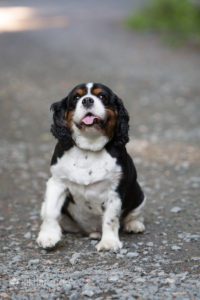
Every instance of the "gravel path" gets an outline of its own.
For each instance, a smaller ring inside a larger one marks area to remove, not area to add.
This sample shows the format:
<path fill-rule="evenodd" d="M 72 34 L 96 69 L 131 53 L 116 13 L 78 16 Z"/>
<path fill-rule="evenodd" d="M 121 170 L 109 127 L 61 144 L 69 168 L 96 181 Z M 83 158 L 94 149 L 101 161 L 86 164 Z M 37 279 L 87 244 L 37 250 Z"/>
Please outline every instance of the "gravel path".
<path fill-rule="evenodd" d="M 122 24 L 123 19 L 131 9 L 139 7 L 142 1 L 121 0 L 117 1 L 78 0 L 74 1 L 28 1 L 19 4 L 34 9 L 34 17 L 53 28 L 31 31 L 0 33 L 1 54 L 0 67 L 0 157 L 1 209 L 0 213 L 1 231 L 1 272 L 0 299 L 89 299 L 175 299 L 179 300 L 200 299 L 200 201 L 199 197 L 200 175 L 199 127 L 200 59 L 198 51 L 190 48 L 172 49 L 152 35 L 140 35 L 125 29 Z M 39 212 L 45 187 L 45 182 L 49 175 L 49 163 L 55 142 L 49 131 L 51 119 L 49 108 L 51 103 L 62 98 L 75 84 L 90 81 L 102 82 L 108 85 L 120 95 L 125 102 L 131 116 L 130 133 L 132 139 L 128 146 L 138 170 L 140 181 L 148 197 L 146 212 L 146 232 L 141 235 L 120 235 L 125 247 L 119 253 L 96 253 L 95 242 L 78 235 L 67 235 L 55 250 L 49 252 L 39 249 L 35 241 L 39 229 L 40 221 Z M 18 1 L 1 1 L 1 5 L 18 6 Z M 54 20 L 62 20 L 66 15 L 65 23 Z"/>

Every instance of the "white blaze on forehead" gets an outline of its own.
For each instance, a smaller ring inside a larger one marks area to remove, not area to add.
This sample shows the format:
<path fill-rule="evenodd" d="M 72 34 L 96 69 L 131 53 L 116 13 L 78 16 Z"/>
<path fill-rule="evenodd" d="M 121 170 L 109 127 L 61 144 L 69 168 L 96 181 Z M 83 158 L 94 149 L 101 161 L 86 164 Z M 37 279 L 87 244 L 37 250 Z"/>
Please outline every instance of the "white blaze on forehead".
<path fill-rule="evenodd" d="M 94 84 L 91 82 L 89 83 L 87 83 L 86 86 L 88 90 L 88 94 L 92 93 L 91 92 L 91 90 Z"/>

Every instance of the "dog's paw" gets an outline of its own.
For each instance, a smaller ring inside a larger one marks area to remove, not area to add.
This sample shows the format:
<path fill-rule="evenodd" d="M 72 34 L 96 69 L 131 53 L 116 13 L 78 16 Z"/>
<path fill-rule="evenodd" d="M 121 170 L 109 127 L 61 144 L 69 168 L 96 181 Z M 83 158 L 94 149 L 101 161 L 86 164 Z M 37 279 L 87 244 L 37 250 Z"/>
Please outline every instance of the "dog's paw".
<path fill-rule="evenodd" d="M 122 244 L 118 238 L 105 238 L 101 240 L 96 246 L 97 251 L 108 250 L 116 251 L 122 248 L 123 245 Z"/>
<path fill-rule="evenodd" d="M 134 220 L 130 221 L 126 223 L 125 223 L 124 227 L 124 231 L 127 232 L 141 233 L 145 231 L 145 224 L 144 226 L 143 222 L 136 220 L 132 221 Z"/>
<path fill-rule="evenodd" d="M 38 245 L 44 249 L 51 248 L 55 247 L 57 243 L 61 240 L 62 234 L 60 228 L 59 229 L 43 230 L 41 230 L 38 236 L 37 241 Z"/>

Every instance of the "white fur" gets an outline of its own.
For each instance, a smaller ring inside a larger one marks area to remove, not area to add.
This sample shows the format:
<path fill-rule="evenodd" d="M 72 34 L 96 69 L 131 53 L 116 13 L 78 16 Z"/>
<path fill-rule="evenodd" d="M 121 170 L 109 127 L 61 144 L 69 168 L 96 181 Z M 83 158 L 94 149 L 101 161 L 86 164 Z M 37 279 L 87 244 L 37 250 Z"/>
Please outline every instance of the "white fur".
<path fill-rule="evenodd" d="M 98 151 L 104 148 L 104 147 L 107 143 L 109 141 L 108 137 L 101 134 L 99 134 L 95 128 L 91 127 L 85 128 L 84 132 L 79 129 L 75 124 L 73 124 L 72 129 L 72 136 L 77 146 L 85 150 L 96 151 Z"/>
<path fill-rule="evenodd" d="M 94 84 L 91 82 L 89 83 L 86 84 L 89 94 L 90 92 L 91 94 L 91 90 Z"/>
<path fill-rule="evenodd" d="M 41 214 L 43 221 L 37 241 L 40 246 L 44 248 L 54 247 L 56 243 L 60 240 L 62 235 L 61 230 L 59 223 L 60 212 L 62 207 L 65 200 L 65 184 L 53 177 L 48 180 L 46 189 L 45 200 L 42 205 Z"/>
<path fill-rule="evenodd" d="M 105 146 L 108 141 L 109 140 L 107 136 L 103 135 L 100 130 L 99 130 L 94 126 L 85 127 L 84 130 L 80 130 L 76 125 L 76 124 L 80 124 L 82 120 L 87 113 L 91 113 L 96 116 L 102 119 L 103 121 L 106 117 L 106 112 L 105 107 L 99 98 L 92 94 L 91 92 L 92 86 L 93 88 L 93 83 L 89 83 L 86 85 L 87 89 L 87 94 L 86 94 L 79 99 L 76 106 L 73 117 L 72 134 L 73 139 L 78 147 L 79 147 L 86 150 L 97 151 L 101 150 Z M 94 100 L 94 104 L 88 109 L 83 106 L 82 101 L 85 97 L 89 97 Z"/>
<path fill-rule="evenodd" d="M 103 217 L 102 237 L 100 242 L 96 245 L 96 249 L 99 251 L 104 250 L 113 250 L 115 251 L 121 248 L 122 248 L 122 243 L 120 242 L 118 233 L 119 229 L 119 219 L 121 208 L 121 201 L 117 195 L 116 192 L 112 191 L 111 190 L 107 204 L 106 210 Z"/>
<path fill-rule="evenodd" d="M 60 240 L 62 236 L 61 227 L 60 229 L 59 223 L 54 220 L 48 221 L 49 220 L 44 220 L 41 226 L 41 227 L 38 238 L 37 237 L 37 242 L 41 248 L 51 248 L 55 246 Z"/>
<path fill-rule="evenodd" d="M 140 206 L 139 206 L 134 210 L 129 213 L 126 217 L 123 222 L 124 224 L 124 231 L 128 232 L 141 233 L 145 231 L 144 219 L 142 214 L 143 212 L 144 207 L 146 202 L 146 197 L 141 204 Z"/>
<path fill-rule="evenodd" d="M 73 147 L 62 156 L 55 165 L 51 167 L 52 176 L 47 183 L 47 188 L 45 200 L 42 209 L 43 224 L 42 224 L 38 239 L 38 244 L 44 248 L 53 246 L 61 239 L 61 230 L 58 224 L 61 208 L 64 202 L 68 189 L 72 195 L 75 203 L 70 202 L 68 208 L 69 213 L 84 231 L 90 233 L 103 231 L 101 243 L 97 247 L 98 250 L 107 249 L 116 249 L 122 247 L 118 237 L 119 221 L 119 214 L 121 207 L 121 201 L 118 195 L 115 191 L 121 177 L 121 167 L 116 164 L 116 159 L 110 156 L 105 149 L 95 152 L 80 149 L 77 147 Z M 55 230 L 52 229 L 55 224 Z M 103 204 L 104 210 L 102 208 Z M 102 224 L 103 217 L 103 226 Z"/>

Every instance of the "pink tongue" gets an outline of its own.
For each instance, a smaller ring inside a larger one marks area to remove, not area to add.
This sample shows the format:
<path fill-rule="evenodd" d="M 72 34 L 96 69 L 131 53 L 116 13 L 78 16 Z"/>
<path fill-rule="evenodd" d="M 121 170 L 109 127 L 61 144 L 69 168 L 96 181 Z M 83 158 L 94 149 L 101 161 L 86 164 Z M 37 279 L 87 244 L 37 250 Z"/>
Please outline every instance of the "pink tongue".
<path fill-rule="evenodd" d="M 82 122 L 86 125 L 92 125 L 94 121 L 95 118 L 96 120 L 96 117 L 94 116 L 85 116 L 87 117 L 83 118 Z"/>

